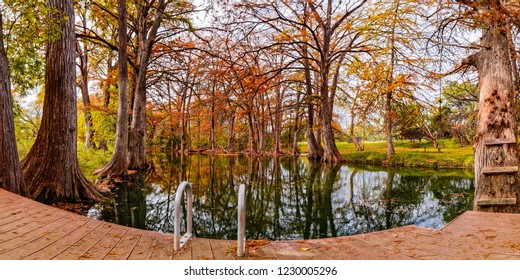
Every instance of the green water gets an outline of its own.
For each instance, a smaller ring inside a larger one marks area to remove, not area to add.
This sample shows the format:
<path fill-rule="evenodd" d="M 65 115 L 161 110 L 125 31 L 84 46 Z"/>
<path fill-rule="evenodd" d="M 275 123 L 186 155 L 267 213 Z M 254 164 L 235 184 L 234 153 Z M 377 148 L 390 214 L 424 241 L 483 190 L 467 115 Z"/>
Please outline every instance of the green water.
<path fill-rule="evenodd" d="M 472 174 L 467 171 L 439 171 L 407 169 L 389 169 L 380 167 L 322 164 L 294 157 L 254 159 L 243 156 L 207 156 L 196 155 L 172 158 L 154 157 L 154 168 L 143 183 L 128 187 L 121 187 L 116 193 L 116 200 L 95 206 L 90 212 L 89 216 L 130 226 L 163 232 L 173 233 L 173 209 L 176 187 L 183 181 L 190 181 L 193 185 L 193 229 L 195 237 L 235 239 L 237 228 L 237 192 L 239 184 L 245 184 L 247 209 L 246 220 L 246 238 L 280 240 L 343 236 L 382 230 L 407 225 L 415 225 L 438 229 L 465 211 L 472 209 L 474 188 Z"/>

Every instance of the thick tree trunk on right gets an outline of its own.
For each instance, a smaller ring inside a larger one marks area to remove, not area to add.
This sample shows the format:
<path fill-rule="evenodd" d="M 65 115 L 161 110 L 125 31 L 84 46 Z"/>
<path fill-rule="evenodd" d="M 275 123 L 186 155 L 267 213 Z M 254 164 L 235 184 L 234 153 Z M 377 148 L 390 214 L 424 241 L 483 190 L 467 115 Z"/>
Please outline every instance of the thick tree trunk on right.
<path fill-rule="evenodd" d="M 520 182 L 519 171 L 494 174 L 487 172 L 490 168 L 505 167 L 518 167 L 519 163 L 518 157 L 517 132 L 515 116 L 516 116 L 516 93 L 510 56 L 507 36 L 501 19 L 490 20 L 489 27 L 483 31 L 481 45 L 486 46 L 463 62 L 476 66 L 479 74 L 479 107 L 478 122 L 475 141 L 474 152 L 475 184 L 474 209 L 479 211 L 502 212 L 520 212 Z M 485 141 L 492 141 L 496 139 L 512 139 L 510 143 L 505 144 L 485 145 Z"/>
<path fill-rule="evenodd" d="M 2 17 L 0 12 L 0 162 L 0 187 L 14 193 L 23 195 L 27 195 L 25 185 L 22 176 L 22 172 L 20 164 L 14 129 L 13 109 L 11 91 L 9 66 L 4 46 L 3 38 Z"/>

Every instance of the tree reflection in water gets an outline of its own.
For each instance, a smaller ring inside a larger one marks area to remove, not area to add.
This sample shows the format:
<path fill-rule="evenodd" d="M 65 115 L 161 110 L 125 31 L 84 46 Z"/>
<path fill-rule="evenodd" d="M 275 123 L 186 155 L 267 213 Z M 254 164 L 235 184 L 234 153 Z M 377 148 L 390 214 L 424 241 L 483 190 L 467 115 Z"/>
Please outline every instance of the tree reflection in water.
<path fill-rule="evenodd" d="M 173 232 L 173 207 L 176 188 L 184 180 L 192 181 L 194 196 L 194 213 L 193 228 L 195 236 L 211 238 L 235 239 L 237 230 L 237 188 L 242 183 L 246 185 L 247 214 L 246 219 L 246 237 L 250 239 L 303 239 L 350 235 L 375 231 L 413 224 L 433 228 L 440 228 L 464 211 L 472 208 L 473 194 L 473 180 L 467 171 L 449 172 L 402 169 L 392 169 L 319 163 L 296 157 L 266 158 L 256 158 L 241 156 L 208 156 L 194 155 L 171 158 L 155 157 L 155 171 L 148 176 L 145 189 L 139 194 L 138 188 L 125 190 L 125 194 L 117 194 L 115 211 L 111 212 L 99 205 L 92 210 L 91 216 L 136 227 L 144 223 L 146 229 L 163 232 Z M 137 217 L 143 217 L 143 222 Z"/>

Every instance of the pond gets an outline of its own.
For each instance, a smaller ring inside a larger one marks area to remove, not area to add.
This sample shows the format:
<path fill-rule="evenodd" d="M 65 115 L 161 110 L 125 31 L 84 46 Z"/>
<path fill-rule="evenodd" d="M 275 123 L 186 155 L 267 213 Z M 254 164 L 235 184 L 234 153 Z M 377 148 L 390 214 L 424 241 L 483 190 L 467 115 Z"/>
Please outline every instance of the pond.
<path fill-rule="evenodd" d="M 90 217 L 139 228 L 143 228 L 155 231 L 173 233 L 173 208 L 176 188 L 183 181 L 190 181 L 193 185 L 193 232 L 196 237 L 227 239 L 236 239 L 237 225 L 237 196 L 239 184 L 245 184 L 247 209 L 246 220 L 246 238 L 252 239 L 287 240 L 344 236 L 388 229 L 408 225 L 416 225 L 435 229 L 439 229 L 466 210 L 471 210 L 473 203 L 474 181 L 471 172 L 462 170 L 440 171 L 317 163 L 302 157 L 254 158 L 242 156 L 215 156 L 194 155 L 171 158 L 165 157 L 154 157 L 154 167 L 147 177 L 141 175 L 143 183 L 137 186 L 119 188 L 115 193 L 115 200 L 108 200 L 94 206 L 89 212 Z"/>

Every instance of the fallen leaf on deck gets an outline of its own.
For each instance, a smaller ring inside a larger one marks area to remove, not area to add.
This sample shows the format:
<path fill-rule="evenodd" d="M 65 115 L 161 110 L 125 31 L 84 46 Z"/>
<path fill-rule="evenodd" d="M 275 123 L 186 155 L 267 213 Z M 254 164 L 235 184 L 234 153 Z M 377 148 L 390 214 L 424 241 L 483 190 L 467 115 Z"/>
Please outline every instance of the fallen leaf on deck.
<path fill-rule="evenodd" d="M 303 247 L 299 249 L 302 251 L 308 251 L 311 249 L 309 248 Z"/>

